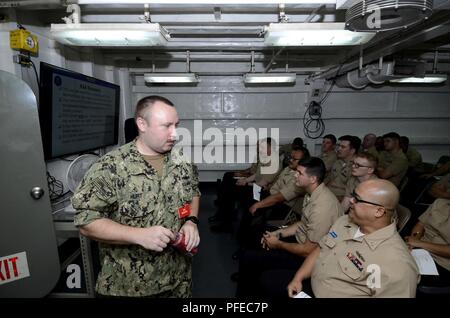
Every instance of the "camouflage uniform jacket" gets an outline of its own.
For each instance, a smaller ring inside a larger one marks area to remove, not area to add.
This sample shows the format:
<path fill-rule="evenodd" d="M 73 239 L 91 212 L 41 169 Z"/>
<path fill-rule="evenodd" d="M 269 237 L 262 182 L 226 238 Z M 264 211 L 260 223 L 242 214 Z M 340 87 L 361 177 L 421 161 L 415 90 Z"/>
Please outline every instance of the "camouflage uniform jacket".
<path fill-rule="evenodd" d="M 72 203 L 77 212 L 74 222 L 76 226 L 86 225 L 97 219 L 107 218 L 124 225 L 143 228 L 159 225 L 175 231 L 179 230 L 183 223 L 178 216 L 178 208 L 200 194 L 198 187 L 198 174 L 194 166 L 182 159 L 182 155 L 175 148 L 165 158 L 163 175 L 160 179 L 155 170 L 146 162 L 133 141 L 107 154 L 92 166 L 72 198 Z M 191 273 L 191 259 L 170 247 L 166 248 L 163 252 L 156 252 L 145 249 L 137 245 L 117 245 L 100 243 L 100 259 L 102 268 L 97 280 L 96 289 L 99 294 L 118 296 L 147 296 L 154 295 L 178 288 L 186 288 L 187 297 L 190 297 Z"/>

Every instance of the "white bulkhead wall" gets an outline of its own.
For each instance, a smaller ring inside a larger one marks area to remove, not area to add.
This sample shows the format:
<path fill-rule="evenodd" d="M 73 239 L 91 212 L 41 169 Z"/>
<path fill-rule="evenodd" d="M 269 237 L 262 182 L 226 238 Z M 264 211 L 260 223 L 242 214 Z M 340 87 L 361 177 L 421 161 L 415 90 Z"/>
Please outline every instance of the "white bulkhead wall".
<path fill-rule="evenodd" d="M 160 94 L 172 100 L 177 107 L 181 122 L 180 126 L 193 130 L 194 120 L 202 120 L 203 131 L 209 127 L 216 127 L 223 131 L 228 127 L 257 128 L 279 128 L 280 144 L 286 144 L 298 136 L 304 139 L 312 155 L 320 155 L 321 139 L 310 139 L 305 137 L 302 123 L 309 87 L 303 83 L 306 76 L 297 76 L 297 85 L 290 87 L 265 87 L 253 88 L 245 87 L 240 76 L 200 76 L 201 82 L 195 87 L 170 87 L 166 86 L 150 87 L 146 86 L 142 76 L 136 75 L 132 80 L 133 85 L 132 106 L 141 98 L 150 94 Z M 411 145 L 421 153 L 425 162 L 435 163 L 441 155 L 450 154 L 450 84 L 433 87 L 392 86 L 370 87 L 360 90 L 356 90 L 334 87 L 323 106 L 323 117 L 325 124 L 325 134 L 332 133 L 338 137 L 345 134 L 358 135 L 361 139 L 366 134 L 371 132 L 380 135 L 393 131 L 409 137 Z M 249 165 L 216 164 L 210 165 L 199 164 L 201 180 L 214 181 L 227 169 L 244 168 Z M 218 63 L 213 69 L 229 69 L 229 66 Z M 202 140 L 203 147 L 211 141 Z M 190 68 L 195 71 L 195 64 Z M 132 114 L 131 108 L 127 113 Z"/>

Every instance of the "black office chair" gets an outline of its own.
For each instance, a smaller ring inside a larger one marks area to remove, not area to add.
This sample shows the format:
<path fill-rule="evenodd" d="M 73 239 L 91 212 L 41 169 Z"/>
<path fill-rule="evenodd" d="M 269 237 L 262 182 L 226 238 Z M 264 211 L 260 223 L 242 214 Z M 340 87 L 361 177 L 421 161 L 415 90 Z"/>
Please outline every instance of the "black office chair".
<path fill-rule="evenodd" d="M 406 185 L 407 186 L 409 179 L 406 175 L 401 181 L 400 184 L 398 188 L 400 193 L 402 193 L 405 189 Z"/>
<path fill-rule="evenodd" d="M 417 289 L 417 297 L 421 298 L 422 297 L 431 297 L 435 298 L 438 297 L 442 297 L 449 298 L 450 296 L 450 286 L 446 287 L 423 286 L 418 286 Z"/>
<path fill-rule="evenodd" d="M 403 230 L 406 225 L 411 217 L 411 211 L 406 207 L 399 204 L 398 204 L 396 209 L 397 215 L 397 228 L 399 233 Z"/>
<path fill-rule="evenodd" d="M 125 142 L 128 143 L 134 140 L 138 135 L 138 129 L 134 118 L 129 118 L 125 120 L 124 127 L 125 138 Z"/>

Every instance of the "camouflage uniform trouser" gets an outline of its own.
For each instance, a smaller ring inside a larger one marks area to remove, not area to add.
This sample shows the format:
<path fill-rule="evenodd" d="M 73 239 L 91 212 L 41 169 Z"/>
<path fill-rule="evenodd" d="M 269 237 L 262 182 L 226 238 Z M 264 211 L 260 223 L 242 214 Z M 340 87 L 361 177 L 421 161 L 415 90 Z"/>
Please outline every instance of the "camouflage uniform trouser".
<path fill-rule="evenodd" d="M 185 281 L 180 283 L 175 289 L 166 291 L 158 294 L 146 296 L 143 297 L 146 298 L 192 298 L 192 283 L 190 279 L 189 281 Z M 122 298 L 124 297 L 118 296 L 103 295 L 98 293 L 97 292 L 96 297 L 101 298 Z"/>

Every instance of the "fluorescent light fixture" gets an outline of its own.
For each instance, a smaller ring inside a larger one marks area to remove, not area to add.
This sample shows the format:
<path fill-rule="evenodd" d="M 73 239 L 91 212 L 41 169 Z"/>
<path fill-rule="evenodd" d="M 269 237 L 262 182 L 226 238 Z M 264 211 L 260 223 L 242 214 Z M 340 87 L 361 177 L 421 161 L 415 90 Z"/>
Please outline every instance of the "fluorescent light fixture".
<path fill-rule="evenodd" d="M 375 36 L 376 32 L 353 32 L 345 29 L 345 23 L 271 23 L 265 30 L 265 44 L 272 46 L 346 46 L 363 44 L 368 42 Z"/>
<path fill-rule="evenodd" d="M 392 79 L 388 82 L 395 83 L 441 83 L 446 81 L 447 79 L 447 74 L 425 74 L 425 76 L 423 77 L 410 77 L 402 78 Z"/>
<path fill-rule="evenodd" d="M 139 46 L 161 46 L 166 44 L 169 36 L 157 23 L 79 23 L 74 24 L 52 24 L 50 32 L 54 39 L 59 42 L 64 44 L 78 46 L 130 46 L 134 47 Z"/>
<path fill-rule="evenodd" d="M 194 73 L 148 73 L 143 75 L 146 83 L 198 83 L 199 81 L 198 75 Z"/>
<path fill-rule="evenodd" d="M 262 84 L 275 83 L 273 84 L 282 83 L 295 83 L 296 81 L 296 74 L 294 73 L 249 73 L 244 75 L 244 83 L 249 84 Z"/>

